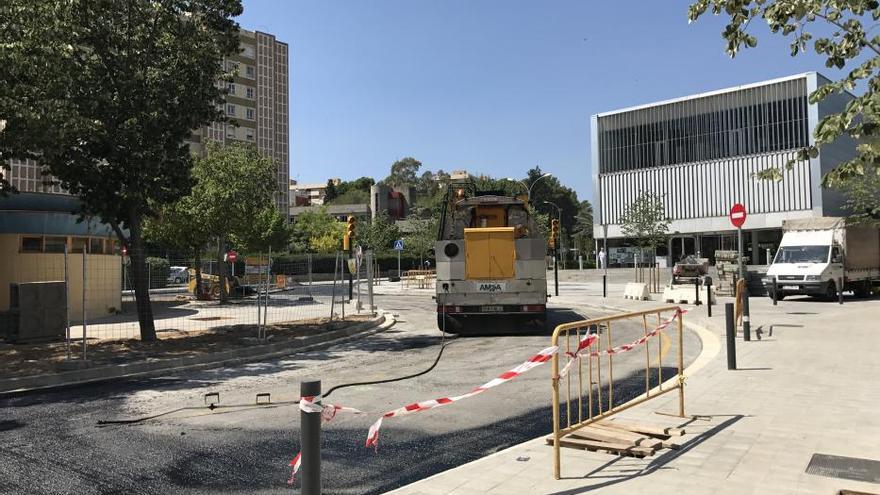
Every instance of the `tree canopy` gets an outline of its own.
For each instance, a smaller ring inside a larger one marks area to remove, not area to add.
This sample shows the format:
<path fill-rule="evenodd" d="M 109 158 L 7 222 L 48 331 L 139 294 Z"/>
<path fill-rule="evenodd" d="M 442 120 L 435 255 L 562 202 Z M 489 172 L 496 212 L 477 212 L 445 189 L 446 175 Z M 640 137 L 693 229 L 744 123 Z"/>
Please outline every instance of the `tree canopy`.
<path fill-rule="evenodd" d="M 811 104 L 820 101 L 832 94 L 864 88 L 862 94 L 852 99 L 841 113 L 827 115 L 821 119 L 814 131 L 816 146 L 800 150 L 800 160 L 818 156 L 818 148 L 843 136 L 848 136 L 858 141 L 858 155 L 842 163 L 823 177 L 823 186 L 835 187 L 852 178 L 860 178 L 870 171 L 876 171 L 880 165 L 880 93 L 880 36 L 872 33 L 880 16 L 880 3 L 876 0 L 699 0 L 690 5 L 688 13 L 689 21 L 696 21 L 707 12 L 727 18 L 727 24 L 722 34 L 726 44 L 726 51 L 733 58 L 743 49 L 757 46 L 758 40 L 751 31 L 753 21 L 765 21 L 772 33 L 789 37 L 791 57 L 811 50 L 825 58 L 825 67 L 848 70 L 844 76 L 837 80 L 817 88 L 809 97 Z M 761 176 L 779 178 L 781 174 L 779 170 L 772 169 L 764 172 Z"/>
<path fill-rule="evenodd" d="M 406 157 L 394 162 L 391 167 L 389 176 L 384 179 L 385 184 L 395 188 L 399 188 L 411 186 L 416 186 L 418 179 L 417 174 L 423 163 L 411 157 Z"/>
<path fill-rule="evenodd" d="M 99 217 L 112 226 L 123 243 L 129 246 L 142 340 L 156 339 L 150 304 L 141 232 L 143 219 L 154 214 L 161 205 L 175 202 L 191 189 L 191 155 L 186 141 L 199 126 L 222 119 L 223 92 L 217 80 L 230 76 L 224 73 L 223 58 L 239 50 L 238 27 L 233 18 L 242 13 L 241 0 L 142 1 L 32 0 L 6 0 L 0 3 L 0 64 L 4 72 L 4 84 L 0 85 L 0 114 L 6 122 L 0 137 L 0 163 L 7 168 L 7 159 L 34 159 L 47 168 L 52 180 L 83 201 L 83 214 Z M 1 178 L 0 191 L 11 191 L 10 184 Z"/>

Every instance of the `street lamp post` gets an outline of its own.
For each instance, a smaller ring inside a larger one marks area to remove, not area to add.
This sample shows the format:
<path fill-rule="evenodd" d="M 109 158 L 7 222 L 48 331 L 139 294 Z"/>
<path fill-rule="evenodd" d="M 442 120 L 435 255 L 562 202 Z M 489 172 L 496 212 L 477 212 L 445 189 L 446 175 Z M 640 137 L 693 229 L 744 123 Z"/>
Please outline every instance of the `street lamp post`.
<path fill-rule="evenodd" d="M 531 203 L 531 191 L 535 184 L 544 178 L 552 176 L 552 173 L 547 172 L 543 174 L 534 181 L 529 186 L 525 181 L 517 179 L 511 178 L 506 178 L 506 180 L 517 182 L 524 186 L 527 191 L 528 202 Z"/>

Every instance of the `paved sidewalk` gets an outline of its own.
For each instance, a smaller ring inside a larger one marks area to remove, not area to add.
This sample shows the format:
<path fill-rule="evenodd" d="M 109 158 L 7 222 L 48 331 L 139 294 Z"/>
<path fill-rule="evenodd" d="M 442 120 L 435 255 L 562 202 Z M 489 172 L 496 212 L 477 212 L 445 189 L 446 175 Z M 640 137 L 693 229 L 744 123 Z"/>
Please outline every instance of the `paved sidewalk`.
<path fill-rule="evenodd" d="M 572 495 L 584 493 L 621 494 L 835 494 L 844 489 L 880 494 L 880 485 L 804 473 L 814 453 L 880 460 L 880 386 L 877 381 L 880 344 L 880 300 L 847 300 L 845 305 L 801 299 L 783 300 L 774 308 L 768 298 L 752 298 L 753 337 L 750 343 L 737 338 L 738 371 L 726 370 L 723 305 L 713 307 L 714 318 L 708 319 L 704 306 L 689 313 L 684 321 L 703 326 L 704 353 L 688 370 L 686 386 L 686 413 L 702 418 L 681 420 L 654 412 L 677 413 L 677 392 L 672 392 L 622 413 L 617 417 L 668 426 L 683 425 L 687 433 L 678 440 L 684 444 L 682 450 L 657 452 L 653 457 L 640 459 L 569 449 L 562 450 L 562 480 L 552 479 L 552 451 L 542 437 L 388 493 L 399 495 L 468 494 L 539 494 Z M 632 309 L 659 304 L 626 301 L 613 297 L 594 300 L 599 304 Z M 760 328 L 761 341 L 753 333 Z M 719 298 L 719 304 L 731 299 Z"/>

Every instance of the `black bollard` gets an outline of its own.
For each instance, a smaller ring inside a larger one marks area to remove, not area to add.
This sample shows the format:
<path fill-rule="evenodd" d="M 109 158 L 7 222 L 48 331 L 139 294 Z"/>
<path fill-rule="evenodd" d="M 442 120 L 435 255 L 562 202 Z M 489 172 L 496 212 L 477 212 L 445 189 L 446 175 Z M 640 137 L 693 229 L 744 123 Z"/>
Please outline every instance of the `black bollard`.
<path fill-rule="evenodd" d="M 838 301 L 841 306 L 843 303 L 843 290 L 844 292 L 843 278 L 839 278 L 838 281 Z"/>
<path fill-rule="evenodd" d="M 301 410 L 301 474 L 302 483 L 301 494 L 306 495 L 322 495 L 321 475 L 321 413 L 309 413 Z M 301 382 L 301 397 L 319 397 L 321 393 L 321 380 Z"/>
<path fill-rule="evenodd" d="M 744 341 L 751 341 L 750 323 L 749 300 L 749 295 L 748 288 L 746 285 L 743 292 L 743 314 L 742 318 L 743 324 L 743 335 Z"/>
<path fill-rule="evenodd" d="M 603 274 L 602 281 L 603 279 L 602 285 L 603 283 L 603 297 L 607 297 L 607 276 Z"/>
<path fill-rule="evenodd" d="M 695 291 L 695 306 L 697 306 L 701 305 L 700 296 L 700 290 L 699 277 L 698 277 L 694 279 Z"/>
<path fill-rule="evenodd" d="M 712 280 L 709 276 L 706 279 L 706 297 L 707 313 L 708 317 L 712 318 Z"/>
<path fill-rule="evenodd" d="M 778 301 L 778 288 L 777 281 L 775 276 L 773 276 L 772 279 L 771 290 L 772 288 L 772 295 L 773 305 L 776 306 Z"/>
<path fill-rule="evenodd" d="M 734 303 L 725 303 L 726 334 L 727 360 L 728 370 L 736 370 L 735 334 L 736 330 L 735 326 L 734 309 Z"/>

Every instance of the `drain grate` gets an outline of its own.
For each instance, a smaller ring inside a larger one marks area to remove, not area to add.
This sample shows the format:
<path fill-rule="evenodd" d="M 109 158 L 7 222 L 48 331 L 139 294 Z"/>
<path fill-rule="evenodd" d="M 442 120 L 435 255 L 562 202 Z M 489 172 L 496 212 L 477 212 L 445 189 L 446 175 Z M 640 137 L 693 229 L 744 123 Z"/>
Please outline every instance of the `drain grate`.
<path fill-rule="evenodd" d="M 880 483 L 880 461 L 875 460 L 840 456 L 821 454 L 813 454 L 812 458 L 806 469 L 806 473 L 815 475 L 873 483 Z"/>

